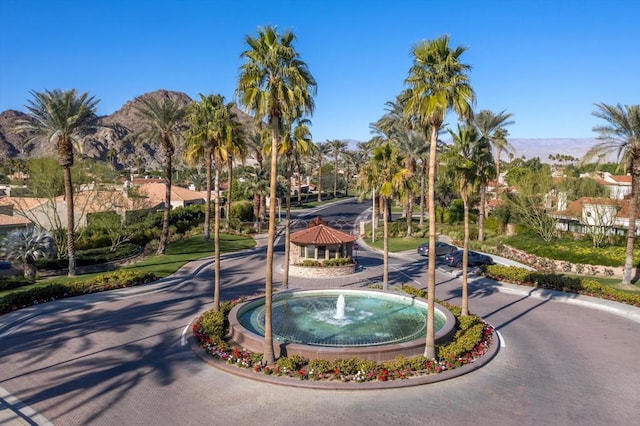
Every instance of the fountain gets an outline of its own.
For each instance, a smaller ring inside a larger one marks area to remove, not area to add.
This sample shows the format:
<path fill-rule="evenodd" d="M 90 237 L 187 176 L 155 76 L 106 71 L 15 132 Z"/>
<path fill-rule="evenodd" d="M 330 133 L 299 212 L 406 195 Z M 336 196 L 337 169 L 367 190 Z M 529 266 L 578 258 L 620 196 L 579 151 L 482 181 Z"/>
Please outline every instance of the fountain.
<path fill-rule="evenodd" d="M 340 320 L 344 320 L 345 318 L 345 299 L 344 294 L 340 294 L 336 303 L 336 312 L 334 316 L 335 319 Z"/>
<path fill-rule="evenodd" d="M 317 358 L 333 359 L 356 357 L 378 361 L 394 359 L 398 356 L 414 356 L 423 354 L 425 343 L 427 307 L 426 300 L 402 294 L 370 290 L 341 289 L 337 290 L 314 290 L 285 292 L 274 295 L 272 302 L 272 330 L 276 356 L 298 354 L 310 359 Z M 229 315 L 231 338 L 245 348 L 255 352 L 262 352 L 264 347 L 264 298 L 258 298 L 236 306 Z M 434 319 L 437 345 L 450 341 L 454 333 L 455 320 L 452 314 L 442 306 L 437 305 Z"/>

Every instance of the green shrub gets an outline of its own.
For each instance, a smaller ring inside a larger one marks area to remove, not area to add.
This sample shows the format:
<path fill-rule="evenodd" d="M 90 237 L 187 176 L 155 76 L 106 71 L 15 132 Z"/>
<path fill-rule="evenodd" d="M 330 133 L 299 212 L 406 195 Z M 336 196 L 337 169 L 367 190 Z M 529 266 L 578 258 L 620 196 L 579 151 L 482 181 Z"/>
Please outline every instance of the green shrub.
<path fill-rule="evenodd" d="M 322 359 L 313 359 L 308 362 L 308 367 L 311 372 L 312 369 L 315 374 L 323 374 L 328 373 L 333 371 L 335 367 L 334 367 L 332 362 L 328 360 Z"/>
<path fill-rule="evenodd" d="M 92 279 L 85 280 L 62 284 L 53 283 L 30 287 L 30 288 L 13 292 L 0 296 L 0 314 L 31 305 L 63 298 L 118 288 L 127 287 L 143 284 L 158 279 L 153 273 L 147 272 L 138 272 L 122 270 L 106 274 L 103 274 Z"/>
<path fill-rule="evenodd" d="M 311 259 L 306 259 L 299 265 L 307 267 L 318 267 L 322 266 L 322 263 L 319 261 Z"/>
<path fill-rule="evenodd" d="M 10 290 L 22 287 L 33 283 L 35 281 L 27 279 L 22 276 L 14 276 L 12 277 L 0 277 L 0 291 Z"/>
<path fill-rule="evenodd" d="M 357 358 L 353 357 L 346 359 L 338 359 L 333 362 L 334 368 L 337 368 L 341 374 L 348 375 L 356 374 L 360 368 L 360 362 L 363 361 Z"/>
<path fill-rule="evenodd" d="M 226 316 L 221 310 L 217 311 L 210 309 L 202 315 L 201 323 L 203 331 L 210 337 L 215 344 L 219 344 L 224 342 L 225 328 L 225 320 Z"/>
<path fill-rule="evenodd" d="M 340 266 L 351 265 L 353 262 L 351 258 L 336 258 L 332 259 L 324 260 L 323 265 L 324 266 L 330 267 L 335 266 Z"/>
<path fill-rule="evenodd" d="M 290 355 L 292 356 L 282 357 L 276 361 L 276 365 L 282 369 L 286 369 L 291 371 L 295 371 L 300 370 L 303 366 L 307 364 L 307 359 L 299 355 Z"/>
<path fill-rule="evenodd" d="M 419 371 L 425 369 L 425 366 L 428 360 L 429 359 L 423 356 L 419 356 L 407 358 L 401 356 L 391 361 L 387 361 L 382 363 L 382 368 L 389 370 L 410 371 Z"/>
<path fill-rule="evenodd" d="M 240 201 L 235 201 L 231 203 L 230 213 L 230 219 L 235 219 L 244 222 L 253 221 L 253 202 L 246 200 L 242 200 Z"/>

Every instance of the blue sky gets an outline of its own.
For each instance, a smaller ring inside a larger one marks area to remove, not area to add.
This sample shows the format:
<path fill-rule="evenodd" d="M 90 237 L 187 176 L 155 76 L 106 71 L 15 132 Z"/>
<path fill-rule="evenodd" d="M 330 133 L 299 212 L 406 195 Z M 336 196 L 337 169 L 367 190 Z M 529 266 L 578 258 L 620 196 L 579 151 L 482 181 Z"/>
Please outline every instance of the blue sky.
<path fill-rule="evenodd" d="M 635 0 L 443 1 L 377 0 L 271 1 L 137 0 L 88 1 L 84 0 L 0 0 L 0 111 L 15 109 L 23 111 L 32 90 L 77 88 L 99 98 L 98 114 L 110 114 L 138 95 L 161 88 L 184 92 L 195 99 L 199 93 L 221 93 L 230 102 L 234 95 L 245 35 L 255 35 L 258 26 L 275 25 L 281 30 L 292 30 L 298 38 L 295 46 L 319 84 L 312 130 L 314 141 L 333 139 L 369 140 L 369 124 L 384 115 L 384 103 L 394 99 L 401 90 L 411 64 L 410 48 L 414 43 L 449 33 L 452 46 L 463 45 L 469 49 L 461 59 L 472 66 L 470 77 L 477 96 L 476 109 L 513 112 L 515 123 L 509 129 L 512 138 L 594 138 L 592 127 L 602 122 L 591 115 L 595 103 L 640 104 L 639 68 L 640 2 Z"/>

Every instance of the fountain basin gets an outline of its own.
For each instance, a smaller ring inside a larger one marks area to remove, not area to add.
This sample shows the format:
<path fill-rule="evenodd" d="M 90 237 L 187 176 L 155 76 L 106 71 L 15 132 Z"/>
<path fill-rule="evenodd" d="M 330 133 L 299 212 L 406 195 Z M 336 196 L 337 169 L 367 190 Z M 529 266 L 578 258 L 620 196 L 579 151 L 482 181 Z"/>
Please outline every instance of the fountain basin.
<path fill-rule="evenodd" d="M 409 357 L 423 354 L 425 345 L 427 300 L 407 295 L 373 290 L 336 289 L 328 290 L 289 291 L 274 295 L 272 302 L 272 329 L 276 356 L 300 355 L 306 358 L 341 359 L 355 357 L 379 361 L 390 360 L 402 355 Z M 230 336 L 236 343 L 253 352 L 264 352 L 264 296 L 236 306 L 229 314 Z M 455 318 L 446 308 L 436 304 L 435 313 L 435 344 L 442 344 L 451 341 L 455 332 Z"/>

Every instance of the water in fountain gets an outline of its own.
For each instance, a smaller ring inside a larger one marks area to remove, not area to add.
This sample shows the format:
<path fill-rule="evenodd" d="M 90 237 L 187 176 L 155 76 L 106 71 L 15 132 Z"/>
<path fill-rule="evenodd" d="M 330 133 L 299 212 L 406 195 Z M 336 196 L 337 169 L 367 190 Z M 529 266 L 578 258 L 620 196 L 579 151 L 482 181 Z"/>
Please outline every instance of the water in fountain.
<path fill-rule="evenodd" d="M 334 319 L 339 320 L 344 320 L 345 318 L 345 299 L 344 294 L 340 294 L 337 300 L 336 307 L 336 312 L 334 316 Z"/>

